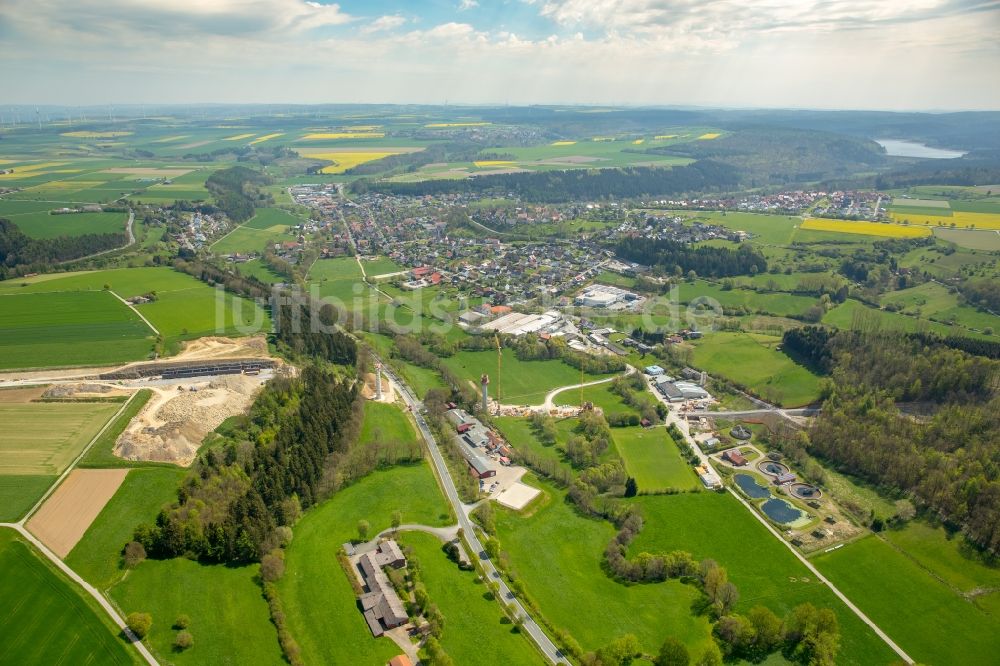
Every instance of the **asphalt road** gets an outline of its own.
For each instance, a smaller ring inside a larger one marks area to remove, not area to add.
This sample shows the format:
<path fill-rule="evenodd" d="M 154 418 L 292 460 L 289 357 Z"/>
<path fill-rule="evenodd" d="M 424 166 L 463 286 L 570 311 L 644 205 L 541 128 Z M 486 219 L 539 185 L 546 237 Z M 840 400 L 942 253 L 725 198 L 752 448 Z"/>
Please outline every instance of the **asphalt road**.
<path fill-rule="evenodd" d="M 395 375 L 384 363 L 383 370 L 412 411 L 421 434 L 427 444 L 433 462 L 444 487 L 446 495 L 455 512 L 466 539 L 474 552 L 472 556 L 478 558 L 488 578 L 498 584 L 501 597 L 507 605 L 513 605 L 519 616 L 523 618 L 523 630 L 528 634 L 548 660 L 554 664 L 569 664 L 561 651 L 544 632 L 509 589 L 501 575 L 485 552 L 476 532 L 474 525 L 467 515 L 468 508 L 460 499 L 452 477 L 435 439 L 421 413 L 423 406 L 406 384 Z"/>

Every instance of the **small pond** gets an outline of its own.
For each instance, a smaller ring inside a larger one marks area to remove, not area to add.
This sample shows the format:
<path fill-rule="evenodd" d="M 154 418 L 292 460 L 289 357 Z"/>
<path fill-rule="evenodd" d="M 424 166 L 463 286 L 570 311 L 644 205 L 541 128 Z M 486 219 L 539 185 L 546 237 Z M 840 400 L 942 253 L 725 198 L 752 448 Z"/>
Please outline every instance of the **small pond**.
<path fill-rule="evenodd" d="M 776 522 L 784 524 L 791 523 L 802 517 L 802 512 L 782 499 L 772 498 L 763 503 L 761 506 L 762 511 L 770 518 Z"/>
<path fill-rule="evenodd" d="M 747 474 L 736 474 L 734 480 L 743 492 L 748 496 L 755 499 L 765 498 L 771 496 L 768 488 L 759 484 L 755 478 Z"/>

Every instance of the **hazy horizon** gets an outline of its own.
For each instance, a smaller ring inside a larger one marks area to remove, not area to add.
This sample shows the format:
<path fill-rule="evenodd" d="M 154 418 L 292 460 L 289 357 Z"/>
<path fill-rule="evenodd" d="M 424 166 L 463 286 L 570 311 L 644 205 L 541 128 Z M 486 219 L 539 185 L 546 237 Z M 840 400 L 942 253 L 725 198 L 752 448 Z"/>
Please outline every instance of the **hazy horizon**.
<path fill-rule="evenodd" d="M 9 0 L 0 7 L 0 55 L 4 60 L 5 105 L 60 105 L 322 104 L 533 105 L 952 112 L 1000 109 L 1000 87 L 990 83 L 1000 67 L 1000 0 L 923 0 L 916 2 L 777 0 L 764 7 L 727 0 L 619 0 L 613 3 L 594 0 L 435 0 L 420 2 L 344 0 L 338 4 L 300 0 L 179 0 L 168 4 L 149 0 Z"/>

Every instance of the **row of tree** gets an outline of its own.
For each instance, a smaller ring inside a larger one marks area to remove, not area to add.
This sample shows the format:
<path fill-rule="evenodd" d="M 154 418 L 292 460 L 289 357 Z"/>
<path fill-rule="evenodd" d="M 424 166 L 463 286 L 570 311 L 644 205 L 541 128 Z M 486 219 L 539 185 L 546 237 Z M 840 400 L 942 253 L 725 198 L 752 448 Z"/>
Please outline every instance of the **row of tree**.
<path fill-rule="evenodd" d="M 767 270 L 767 259 L 750 244 L 743 244 L 735 250 L 723 247 L 706 246 L 698 247 L 666 239 L 652 240 L 645 238 L 623 238 L 615 247 L 615 251 L 618 256 L 630 261 L 661 269 L 669 273 L 683 274 L 692 271 L 701 276 L 721 277 L 756 274 Z"/>
<path fill-rule="evenodd" d="M 24 234 L 14 223 L 7 219 L 0 218 L 0 280 L 22 276 L 29 273 L 49 271 L 52 265 L 124 246 L 127 242 L 127 237 L 124 231 L 106 234 L 87 234 L 76 236 L 63 236 L 46 239 L 34 239 Z"/>
<path fill-rule="evenodd" d="M 525 201 L 548 202 L 554 203 L 579 200 L 592 200 L 727 191 L 735 187 L 739 180 L 735 169 L 729 165 L 709 160 L 699 160 L 689 165 L 670 168 L 638 167 L 613 168 L 592 170 L 579 169 L 559 171 L 544 171 L 482 176 L 465 179 L 446 180 L 442 179 L 413 182 L 366 182 L 356 187 L 402 195 L 418 196 L 464 192 L 508 194 Z"/>

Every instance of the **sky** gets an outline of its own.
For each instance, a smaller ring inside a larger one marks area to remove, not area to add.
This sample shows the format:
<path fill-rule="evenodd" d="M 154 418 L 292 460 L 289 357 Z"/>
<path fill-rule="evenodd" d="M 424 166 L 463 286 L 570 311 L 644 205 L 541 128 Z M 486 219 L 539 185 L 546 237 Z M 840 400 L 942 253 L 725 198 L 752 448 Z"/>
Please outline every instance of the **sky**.
<path fill-rule="evenodd" d="M 1000 110 L 1000 0 L 342 0 L 338 3 L 309 0 L 0 0 L 0 104 L 335 103 L 680 105 L 726 107 L 917 110 Z"/>

